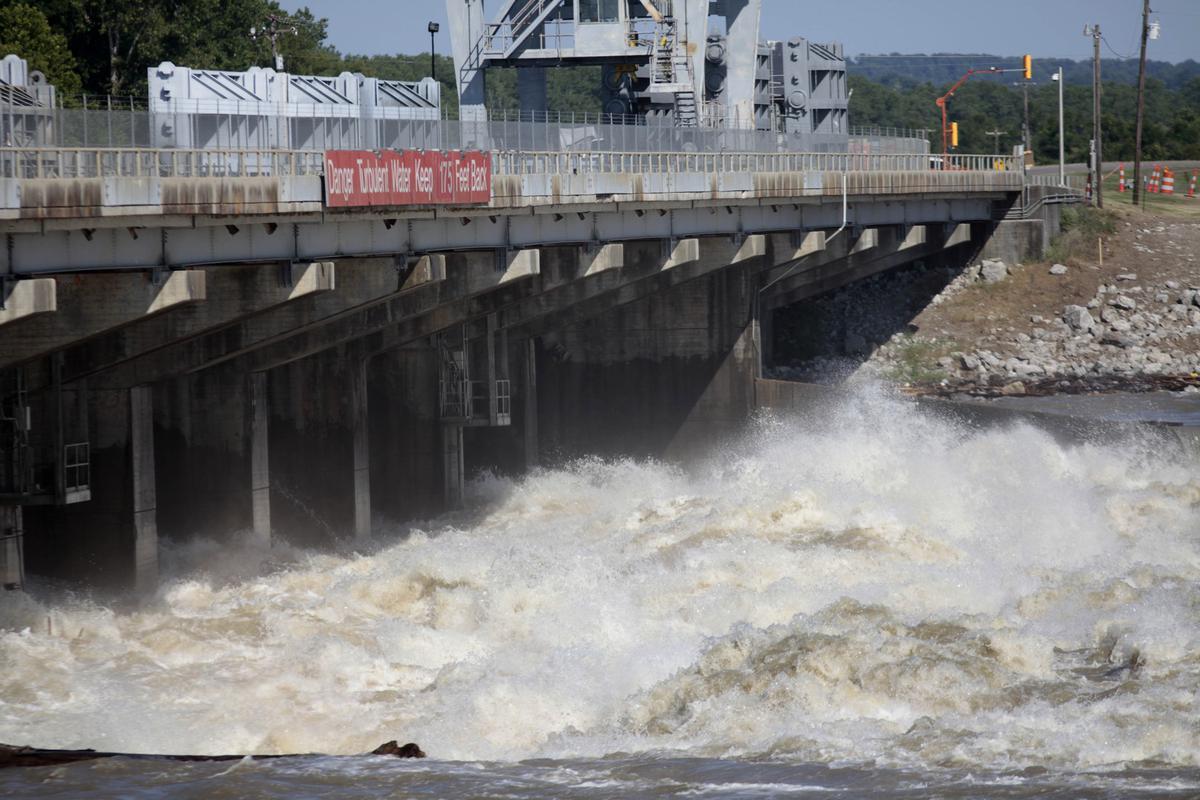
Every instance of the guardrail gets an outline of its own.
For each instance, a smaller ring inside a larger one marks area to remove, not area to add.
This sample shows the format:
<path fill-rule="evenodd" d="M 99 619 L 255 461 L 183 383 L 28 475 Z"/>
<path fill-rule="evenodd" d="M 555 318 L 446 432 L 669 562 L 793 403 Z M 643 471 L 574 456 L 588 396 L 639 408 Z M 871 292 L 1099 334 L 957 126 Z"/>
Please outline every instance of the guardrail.
<path fill-rule="evenodd" d="M 1081 192 L 1086 186 L 1088 174 L 1072 174 L 1065 176 L 1065 184 L 1057 174 L 1026 174 L 1026 185 L 1065 188 Z"/>
<path fill-rule="evenodd" d="M 493 152 L 493 173 L 499 175 L 609 173 L 677 173 L 686 172 L 710 174 L 736 172 L 910 172 L 945 171 L 978 172 L 1012 172 L 1020 169 L 1020 159 L 1012 156 L 972 155 L 933 156 L 926 154 L 777 153 L 611 153 L 507 152 Z"/>
<path fill-rule="evenodd" d="M 0 177 L 31 179 L 66 179 L 116 177 L 126 178 L 235 177 L 277 177 L 322 175 L 324 153 L 317 151 L 140 149 L 136 148 L 36 148 L 32 149 L 0 148 Z"/>
<path fill-rule="evenodd" d="M 803 172 L 1012 172 L 1020 170 L 1020 160 L 1014 156 L 980 155 L 878 154 L 840 153 L 780 153 L 582 152 L 492 151 L 493 175 L 512 176 L 541 174 L 754 173 Z M 230 178 L 316 176 L 323 175 L 324 154 L 318 151 L 65 148 L 0 148 L 0 177 L 31 179 L 67 179 L 109 177 L 136 178 Z"/>

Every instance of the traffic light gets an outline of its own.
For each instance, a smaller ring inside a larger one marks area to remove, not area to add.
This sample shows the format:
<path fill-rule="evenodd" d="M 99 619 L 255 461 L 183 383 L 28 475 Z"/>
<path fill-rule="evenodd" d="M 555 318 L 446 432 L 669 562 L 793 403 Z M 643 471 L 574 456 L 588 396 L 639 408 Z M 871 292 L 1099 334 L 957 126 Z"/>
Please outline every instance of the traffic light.
<path fill-rule="evenodd" d="M 1032 58 L 1030 54 L 1025 54 L 1023 60 L 1023 64 L 1024 78 L 1027 80 L 1032 80 Z"/>
<path fill-rule="evenodd" d="M 959 128 L 957 122 L 951 122 L 951 147 L 956 148 L 959 146 Z"/>

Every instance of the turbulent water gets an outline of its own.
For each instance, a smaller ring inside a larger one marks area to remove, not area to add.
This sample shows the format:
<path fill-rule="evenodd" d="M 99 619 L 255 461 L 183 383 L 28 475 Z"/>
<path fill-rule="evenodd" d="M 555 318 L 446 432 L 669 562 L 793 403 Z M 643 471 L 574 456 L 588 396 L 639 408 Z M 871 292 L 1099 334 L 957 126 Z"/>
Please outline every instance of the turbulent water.
<path fill-rule="evenodd" d="M 95 790 L 210 796 L 339 796 L 383 790 L 434 796 L 760 796 L 815 793 L 1022 797 L 1059 788 L 1102 796 L 1141 791 L 1181 797 L 1200 795 L 1200 465 L 1131 447 L 1065 447 L 1029 428 L 974 433 L 920 417 L 899 402 L 864 396 L 819 419 L 764 420 L 749 439 L 686 471 L 650 462 L 585 460 L 514 481 L 487 479 L 475 483 L 475 512 L 436 520 L 368 553 L 302 554 L 249 571 L 262 553 L 211 549 L 202 569 L 183 570 L 144 610 L 123 613 L 83 601 L 3 598 L 0 638 L 0 742 L 158 753 L 362 753 L 389 739 L 419 742 L 432 758 L 424 762 L 327 758 L 229 764 L 177 765 L 119 761 L 0 774 L 0 790 L 68 796 Z"/>

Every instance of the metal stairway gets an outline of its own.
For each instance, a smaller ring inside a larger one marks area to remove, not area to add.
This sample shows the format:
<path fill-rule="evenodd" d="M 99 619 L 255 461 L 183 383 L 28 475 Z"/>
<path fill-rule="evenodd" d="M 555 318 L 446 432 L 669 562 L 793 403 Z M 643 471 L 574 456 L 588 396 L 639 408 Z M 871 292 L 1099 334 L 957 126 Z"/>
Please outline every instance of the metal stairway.
<path fill-rule="evenodd" d="M 485 24 L 483 34 L 473 47 L 460 70 L 464 75 L 479 69 L 485 59 L 508 59 L 555 11 L 562 7 L 565 0 L 510 0 L 508 7 L 504 8 L 500 16 L 501 22 Z"/>
<path fill-rule="evenodd" d="M 666 18 L 657 24 L 650 66 L 650 88 L 652 92 L 673 94 L 676 125 L 680 127 L 695 127 L 698 123 L 698 113 L 691 60 L 687 55 L 685 46 L 678 40 L 675 18 Z"/>
<path fill-rule="evenodd" d="M 465 339 L 465 330 L 456 342 L 449 342 L 446 333 L 438 337 L 441 360 L 439 383 L 439 401 L 441 422 L 450 425 L 475 427 L 486 426 L 507 426 L 511 424 L 511 385 L 509 380 L 502 378 L 490 380 L 473 380 L 470 371 L 470 345 Z M 496 366 L 493 361 L 489 374 L 495 371 Z"/>

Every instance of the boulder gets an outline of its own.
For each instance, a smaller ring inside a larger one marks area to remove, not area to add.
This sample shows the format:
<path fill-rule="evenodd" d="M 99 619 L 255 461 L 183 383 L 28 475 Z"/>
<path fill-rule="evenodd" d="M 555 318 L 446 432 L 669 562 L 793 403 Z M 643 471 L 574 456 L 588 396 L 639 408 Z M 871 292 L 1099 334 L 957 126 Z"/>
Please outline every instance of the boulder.
<path fill-rule="evenodd" d="M 0 744 L 0 769 L 11 768 L 57 766 L 79 762 L 115 758 L 124 758 L 141 761 L 206 762 L 239 761 L 248 758 L 260 760 L 290 759 L 311 756 L 317 754 L 229 755 L 190 755 L 136 754 L 90 750 L 57 750 Z M 425 758 L 426 754 L 414 742 L 401 746 L 394 739 L 373 750 L 371 755 L 389 755 L 401 758 Z"/>
<path fill-rule="evenodd" d="M 1123 310 L 1132 311 L 1137 308 L 1137 304 L 1135 300 L 1125 295 L 1118 295 L 1115 299 L 1111 300 L 1109 304 L 1112 306 Z"/>
<path fill-rule="evenodd" d="M 1063 314 L 1063 321 L 1075 331 L 1088 331 L 1095 325 L 1095 321 L 1087 309 L 1077 305 L 1070 305 L 1065 307 Z"/>
<path fill-rule="evenodd" d="M 381 745 L 371 752 L 372 755 L 384 755 L 393 756 L 399 758 L 425 758 L 426 754 L 417 744 L 411 742 L 401 746 L 396 740 L 391 740 Z"/>
<path fill-rule="evenodd" d="M 1049 274 L 1059 276 L 1067 274 L 1068 270 L 1067 266 L 1061 264 L 1055 263 L 1049 270 Z"/>
<path fill-rule="evenodd" d="M 1132 337 L 1125 333 L 1117 332 L 1111 332 L 1103 335 L 1100 340 L 1101 344 L 1123 349 L 1127 349 L 1135 346 L 1136 342 Z"/>
<path fill-rule="evenodd" d="M 997 283 L 1004 280 L 1009 274 L 1006 264 L 1002 261 L 994 259 L 985 259 L 981 264 L 979 273 L 982 280 L 986 283 Z"/>

